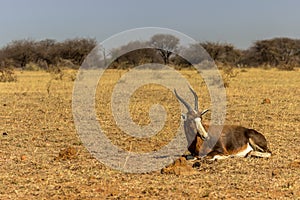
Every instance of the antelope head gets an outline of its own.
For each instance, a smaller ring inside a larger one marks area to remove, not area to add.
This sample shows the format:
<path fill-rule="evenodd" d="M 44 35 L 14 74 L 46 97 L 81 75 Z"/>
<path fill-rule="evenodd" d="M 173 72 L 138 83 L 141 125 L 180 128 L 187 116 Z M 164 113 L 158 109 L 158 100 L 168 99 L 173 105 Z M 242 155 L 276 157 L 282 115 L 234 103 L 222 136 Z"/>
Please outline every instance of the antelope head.
<path fill-rule="evenodd" d="M 207 109 L 200 112 L 198 106 L 198 97 L 194 90 L 190 87 L 189 88 L 192 93 L 194 97 L 194 108 L 193 108 L 181 97 L 177 94 L 176 89 L 174 89 L 174 92 L 178 100 L 185 106 L 187 110 L 187 114 L 182 114 L 182 117 L 184 121 L 184 128 L 188 143 L 190 145 L 193 141 L 197 135 L 201 137 L 202 140 L 206 140 L 210 137 L 209 136 L 207 132 L 202 123 L 202 116 L 210 110 Z"/>

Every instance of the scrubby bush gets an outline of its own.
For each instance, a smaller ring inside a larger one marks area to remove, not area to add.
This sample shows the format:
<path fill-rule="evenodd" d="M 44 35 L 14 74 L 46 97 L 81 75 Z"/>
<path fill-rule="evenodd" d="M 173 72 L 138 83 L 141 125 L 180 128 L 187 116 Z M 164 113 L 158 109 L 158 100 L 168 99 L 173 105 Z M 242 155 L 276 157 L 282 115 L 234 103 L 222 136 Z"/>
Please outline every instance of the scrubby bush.
<path fill-rule="evenodd" d="M 0 68 L 0 82 L 13 82 L 17 81 L 17 78 L 15 74 L 14 75 L 14 70 L 10 68 Z"/>
<path fill-rule="evenodd" d="M 77 38 L 73 39 L 65 40 L 64 42 L 58 43 L 55 50 L 60 59 L 70 60 L 74 65 L 80 66 L 81 64 L 85 58 L 96 45 L 97 43 L 95 39 L 88 39 Z"/>
<path fill-rule="evenodd" d="M 2 55 L 0 51 L 0 81 L 1 82 L 13 82 L 17 81 L 17 77 L 14 73 L 13 61 L 9 59 L 5 59 L 2 57 L 1 56 Z"/>
<path fill-rule="evenodd" d="M 11 60 L 13 63 L 14 67 L 20 68 L 24 68 L 29 62 L 32 62 L 36 60 L 36 55 L 34 45 L 34 41 L 32 40 L 15 40 L 17 41 L 13 41 L 7 45 L 7 46 L 2 49 L 2 55 L 3 59 L 7 60 Z"/>

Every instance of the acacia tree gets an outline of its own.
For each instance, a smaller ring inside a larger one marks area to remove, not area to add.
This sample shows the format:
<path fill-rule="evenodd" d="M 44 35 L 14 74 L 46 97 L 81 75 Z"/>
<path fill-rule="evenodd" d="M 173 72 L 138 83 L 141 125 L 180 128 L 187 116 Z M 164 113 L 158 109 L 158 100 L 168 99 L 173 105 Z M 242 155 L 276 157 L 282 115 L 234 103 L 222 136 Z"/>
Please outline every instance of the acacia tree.
<path fill-rule="evenodd" d="M 124 67 L 123 65 L 129 64 L 125 67 L 136 66 L 141 64 L 150 63 L 162 63 L 161 58 L 161 57 L 157 55 L 157 51 L 155 49 L 147 48 L 144 46 L 148 47 L 146 43 L 141 41 L 132 41 L 127 44 L 116 49 L 112 49 L 110 53 L 113 61 L 112 65 L 109 67 L 115 68 Z M 117 55 L 122 55 L 118 57 Z"/>
<path fill-rule="evenodd" d="M 233 45 L 225 43 L 211 42 L 203 42 L 205 43 L 201 43 L 201 45 L 207 52 L 211 57 L 213 60 L 218 61 L 224 63 L 235 64 L 238 62 L 242 55 L 242 52 L 234 47 Z"/>
<path fill-rule="evenodd" d="M 173 52 L 174 52 L 178 49 L 179 39 L 176 37 L 172 35 L 166 34 L 155 34 L 150 40 L 150 45 L 157 49 L 164 62 L 164 64 L 168 64 L 169 63 L 169 59 Z"/>

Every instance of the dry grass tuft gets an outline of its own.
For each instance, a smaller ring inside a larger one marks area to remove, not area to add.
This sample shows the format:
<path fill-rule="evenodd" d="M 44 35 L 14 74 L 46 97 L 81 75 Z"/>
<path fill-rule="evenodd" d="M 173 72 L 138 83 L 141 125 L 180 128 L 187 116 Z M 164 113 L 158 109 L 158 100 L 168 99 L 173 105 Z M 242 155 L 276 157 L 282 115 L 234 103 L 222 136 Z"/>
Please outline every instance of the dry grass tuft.
<path fill-rule="evenodd" d="M 78 152 L 76 148 L 72 147 L 67 147 L 65 148 L 60 150 L 58 157 L 55 158 L 55 160 L 68 160 L 78 158 Z"/>
<path fill-rule="evenodd" d="M 176 160 L 170 165 L 162 169 L 161 172 L 163 174 L 167 174 L 184 175 L 193 175 L 197 173 L 197 172 L 187 161 L 185 157 L 180 157 L 180 158 Z"/>

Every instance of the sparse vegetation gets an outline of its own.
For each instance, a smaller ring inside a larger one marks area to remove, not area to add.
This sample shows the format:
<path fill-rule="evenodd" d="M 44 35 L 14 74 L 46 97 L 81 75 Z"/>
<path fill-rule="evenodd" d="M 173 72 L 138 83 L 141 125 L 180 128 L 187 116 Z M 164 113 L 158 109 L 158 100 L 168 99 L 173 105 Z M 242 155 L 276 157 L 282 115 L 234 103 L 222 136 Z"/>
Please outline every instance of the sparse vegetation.
<path fill-rule="evenodd" d="M 52 81 L 50 95 L 47 95 L 46 85 L 51 78 L 51 74 L 41 71 L 15 71 L 19 81 L 15 83 L 0 83 L 0 92 L 1 141 L 0 156 L 0 179 L 2 183 L 0 190 L 0 199 L 64 198 L 73 199 L 102 199 L 111 198 L 120 199 L 133 198 L 182 199 L 186 198 L 195 199 L 202 197 L 213 199 L 229 198 L 234 199 L 244 198 L 261 199 L 267 198 L 274 199 L 286 198 L 291 199 L 297 199 L 300 195 L 300 183 L 299 179 L 300 169 L 300 161 L 299 108 L 299 68 L 292 71 L 283 71 L 272 68 L 268 70 L 250 68 L 230 80 L 230 87 L 226 88 L 227 92 L 227 123 L 241 125 L 257 129 L 265 135 L 269 142 L 270 148 L 274 155 L 268 159 L 242 158 L 222 160 L 212 163 L 200 162 L 192 168 L 190 163 L 185 161 L 171 165 L 178 168 L 164 170 L 162 175 L 160 171 L 142 174 L 130 174 L 112 170 L 91 156 L 80 141 L 74 126 L 72 111 L 72 99 L 73 83 L 67 78 Z M 148 109 L 151 105 L 163 102 L 168 114 L 166 124 L 160 134 L 150 138 L 140 139 L 132 139 L 117 128 L 111 113 L 111 92 L 115 83 L 126 70 L 118 70 L 112 69 L 107 71 L 99 82 L 96 98 L 96 106 L 97 116 L 107 135 L 114 144 L 124 149 L 130 149 L 134 152 L 147 152 L 160 148 L 169 141 L 180 121 L 180 109 L 179 104 L 171 91 L 157 85 L 151 85 L 140 89 L 133 96 L 130 105 L 130 110 L 134 121 L 141 123 L 149 120 Z M 188 80 L 199 95 L 199 107 L 204 108 L 210 107 L 210 99 L 209 94 L 199 77 L 193 70 L 182 70 L 180 71 Z M 266 98 L 270 99 L 271 103 L 262 103 Z M 76 71 L 64 71 L 65 74 L 71 74 Z"/>

